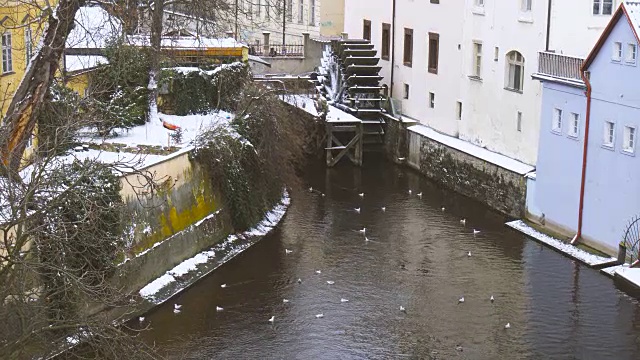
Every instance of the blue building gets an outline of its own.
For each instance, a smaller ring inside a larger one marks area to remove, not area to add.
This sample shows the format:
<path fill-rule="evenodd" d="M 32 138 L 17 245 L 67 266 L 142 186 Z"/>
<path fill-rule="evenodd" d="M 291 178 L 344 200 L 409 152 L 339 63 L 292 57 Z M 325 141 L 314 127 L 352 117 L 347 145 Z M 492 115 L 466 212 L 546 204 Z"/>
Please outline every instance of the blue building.
<path fill-rule="evenodd" d="M 536 220 L 550 229 L 614 255 L 623 237 L 626 226 L 633 217 L 640 214 L 640 153 L 636 145 L 640 121 L 640 67 L 637 60 L 640 26 L 640 2 L 626 1 L 620 5 L 587 58 L 582 59 L 549 53 L 539 53 L 539 71 L 533 76 L 543 84 L 538 161 L 532 194 L 529 218 Z"/>

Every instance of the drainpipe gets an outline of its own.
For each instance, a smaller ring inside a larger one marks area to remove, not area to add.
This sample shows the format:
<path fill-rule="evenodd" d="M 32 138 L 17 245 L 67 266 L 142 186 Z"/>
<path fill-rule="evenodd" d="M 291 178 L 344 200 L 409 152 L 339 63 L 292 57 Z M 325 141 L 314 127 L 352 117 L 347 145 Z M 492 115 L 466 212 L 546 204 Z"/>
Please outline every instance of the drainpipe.
<path fill-rule="evenodd" d="M 394 78 L 395 56 L 395 49 L 396 17 L 396 0 L 393 0 L 392 17 L 392 27 L 390 36 L 391 48 L 391 60 L 390 81 L 389 98 L 393 98 Z"/>
<path fill-rule="evenodd" d="M 585 121 L 585 129 L 583 153 L 581 180 L 579 204 L 578 225 L 577 232 L 571 242 L 572 245 L 578 242 L 582 236 L 583 213 L 584 199 L 584 194 L 586 178 L 587 156 L 589 132 L 590 114 L 591 107 L 592 89 L 589 78 L 585 69 L 581 69 L 581 75 L 582 79 L 586 85 L 586 90 L 585 94 L 587 98 Z"/>
<path fill-rule="evenodd" d="M 550 51 L 550 34 L 551 22 L 552 4 L 552 0 L 548 0 L 547 25 L 546 23 L 546 42 L 545 51 L 548 52 Z"/>

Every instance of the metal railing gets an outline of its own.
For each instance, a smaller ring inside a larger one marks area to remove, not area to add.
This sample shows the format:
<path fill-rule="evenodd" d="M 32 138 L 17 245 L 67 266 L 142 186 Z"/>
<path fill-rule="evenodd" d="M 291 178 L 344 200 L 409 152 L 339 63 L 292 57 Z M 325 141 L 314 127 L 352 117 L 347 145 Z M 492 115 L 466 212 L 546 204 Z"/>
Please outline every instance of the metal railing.
<path fill-rule="evenodd" d="M 304 44 L 270 44 L 269 46 L 261 45 L 251 45 L 248 52 L 252 55 L 267 57 L 300 57 L 304 56 Z"/>
<path fill-rule="evenodd" d="M 583 63 L 584 59 L 580 58 L 563 55 L 547 52 L 539 52 L 538 63 L 538 73 L 551 76 L 570 79 L 582 80 L 580 69 Z"/>

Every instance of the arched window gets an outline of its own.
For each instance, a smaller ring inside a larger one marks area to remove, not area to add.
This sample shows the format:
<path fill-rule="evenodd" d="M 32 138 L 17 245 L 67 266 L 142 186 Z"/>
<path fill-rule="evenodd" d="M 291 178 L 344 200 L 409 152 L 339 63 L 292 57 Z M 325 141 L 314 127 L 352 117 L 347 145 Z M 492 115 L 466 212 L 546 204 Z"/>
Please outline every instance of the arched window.
<path fill-rule="evenodd" d="M 510 90 L 521 91 L 523 90 L 524 72 L 524 68 L 525 60 L 521 53 L 517 51 L 512 51 L 507 54 L 506 59 L 507 66 L 506 70 L 506 74 L 505 87 Z"/>

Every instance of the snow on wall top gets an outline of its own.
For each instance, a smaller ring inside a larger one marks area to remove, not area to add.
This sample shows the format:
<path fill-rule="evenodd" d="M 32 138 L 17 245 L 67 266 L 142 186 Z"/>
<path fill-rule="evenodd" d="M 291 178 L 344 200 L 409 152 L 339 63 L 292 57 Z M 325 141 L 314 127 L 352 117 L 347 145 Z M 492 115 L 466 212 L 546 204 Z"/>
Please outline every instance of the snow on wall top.
<path fill-rule="evenodd" d="M 101 64 L 108 64 L 107 58 L 103 56 L 91 55 L 65 55 L 65 71 L 70 72 L 89 69 L 93 68 Z"/>
<path fill-rule="evenodd" d="M 67 39 L 66 48 L 104 48 L 109 40 L 117 36 L 122 33 L 122 22 L 118 19 L 110 14 L 100 6 L 86 6 L 80 8 L 75 16 L 75 25 Z"/>
<path fill-rule="evenodd" d="M 162 37 L 161 47 L 166 48 L 189 49 L 200 48 L 232 48 L 247 47 L 247 45 L 241 43 L 232 38 L 222 38 L 220 39 L 196 36 L 192 37 L 186 36 L 174 37 Z M 132 45 L 139 46 L 150 46 L 150 40 L 149 36 L 143 35 L 131 35 L 127 37 L 127 42 Z"/>

